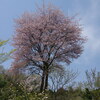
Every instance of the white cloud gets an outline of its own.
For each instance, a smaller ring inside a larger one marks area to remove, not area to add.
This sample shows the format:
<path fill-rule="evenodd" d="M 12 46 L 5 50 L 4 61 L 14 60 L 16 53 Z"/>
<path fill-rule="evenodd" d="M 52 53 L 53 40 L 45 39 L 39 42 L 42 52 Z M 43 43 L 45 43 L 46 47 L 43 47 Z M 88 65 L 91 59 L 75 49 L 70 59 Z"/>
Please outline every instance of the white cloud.
<path fill-rule="evenodd" d="M 87 11 L 85 12 L 87 12 L 83 17 L 83 21 L 82 22 L 84 25 L 84 29 L 83 33 L 84 33 L 86 37 L 87 35 L 88 40 L 86 44 L 86 47 L 89 53 L 92 53 L 90 54 L 95 56 L 95 54 L 98 54 L 100 50 L 100 36 L 99 38 L 100 34 L 99 35 L 100 31 L 98 24 L 99 25 L 100 25 L 98 21 L 98 19 L 99 21 L 98 16 L 100 16 L 99 9 L 100 9 L 99 4 L 100 4 L 100 0 L 90 0 L 90 5 L 88 7 Z"/>

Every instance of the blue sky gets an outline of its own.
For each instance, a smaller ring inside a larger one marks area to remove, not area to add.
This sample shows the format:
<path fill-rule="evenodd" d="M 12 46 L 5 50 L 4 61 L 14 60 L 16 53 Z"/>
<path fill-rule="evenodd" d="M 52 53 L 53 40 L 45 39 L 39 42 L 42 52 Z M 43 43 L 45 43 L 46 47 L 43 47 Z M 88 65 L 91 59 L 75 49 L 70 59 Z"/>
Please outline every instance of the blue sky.
<path fill-rule="evenodd" d="M 85 73 L 84 75 L 85 70 L 93 68 L 96 68 L 98 72 L 99 70 L 100 72 L 100 27 L 100 10 L 99 12 L 100 6 L 100 0 L 44 0 L 46 4 L 49 3 L 51 3 L 60 8 L 65 14 L 66 15 L 72 16 L 76 14 L 78 14 L 77 18 L 81 18 L 80 24 L 82 24 L 83 30 L 83 34 L 85 37 L 86 35 L 88 39 L 87 43 L 85 43 L 84 47 L 84 51 L 80 58 L 79 57 L 76 61 L 75 59 L 69 67 L 72 69 L 77 70 L 78 70 L 80 74 L 77 79 L 78 80 L 84 80 L 85 78 Z M 4 40 L 8 39 L 12 39 L 12 35 L 14 34 L 14 19 L 20 17 L 23 13 L 27 11 L 31 12 L 35 11 L 36 7 L 36 5 L 41 5 L 43 0 L 0 0 L 0 39 L 4 39 Z M 4 63 L 4 65 L 7 69 L 8 64 L 10 67 L 11 61 L 11 60 Z M 11 45 L 7 45 L 5 48 L 6 51 L 8 51 L 12 49 Z"/>

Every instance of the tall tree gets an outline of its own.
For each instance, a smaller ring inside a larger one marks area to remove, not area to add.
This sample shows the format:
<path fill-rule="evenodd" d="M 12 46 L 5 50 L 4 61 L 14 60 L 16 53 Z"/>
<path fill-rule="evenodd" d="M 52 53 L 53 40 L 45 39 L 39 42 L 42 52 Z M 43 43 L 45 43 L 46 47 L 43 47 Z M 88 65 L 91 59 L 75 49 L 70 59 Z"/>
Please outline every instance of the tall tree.
<path fill-rule="evenodd" d="M 95 89 L 99 89 L 100 87 L 100 72 L 97 72 L 96 69 L 91 69 L 90 73 L 87 69 L 86 74 L 86 76 L 87 80 L 85 84 L 86 88 L 93 89 L 91 90 Z"/>
<path fill-rule="evenodd" d="M 51 6 L 47 7 L 44 7 L 40 9 L 35 13 L 24 13 L 20 18 L 16 19 L 16 23 L 15 32 L 16 33 L 13 38 L 13 46 L 14 46 L 16 50 L 14 54 L 14 61 L 13 66 L 17 66 L 15 65 L 22 62 L 26 62 L 27 63 L 23 66 L 19 66 L 22 67 L 29 65 L 33 68 L 38 68 L 42 73 L 41 86 L 40 91 L 47 89 L 48 85 L 48 77 L 51 66 L 55 63 L 59 65 L 59 64 L 63 62 L 63 63 L 70 64 L 72 60 L 78 58 L 82 52 L 83 50 L 83 44 L 85 40 L 81 35 L 81 28 L 77 20 L 76 22 L 72 17 L 66 17 L 60 10 L 55 7 Z"/>
<path fill-rule="evenodd" d="M 49 78 L 50 84 L 49 84 L 51 88 L 51 90 L 55 91 L 54 92 L 60 89 L 61 88 L 66 89 L 67 86 L 72 82 L 73 82 L 73 80 L 77 77 L 78 73 L 76 72 L 74 72 L 70 69 L 65 70 L 62 65 L 62 68 L 57 68 L 52 71 L 49 76 Z"/>

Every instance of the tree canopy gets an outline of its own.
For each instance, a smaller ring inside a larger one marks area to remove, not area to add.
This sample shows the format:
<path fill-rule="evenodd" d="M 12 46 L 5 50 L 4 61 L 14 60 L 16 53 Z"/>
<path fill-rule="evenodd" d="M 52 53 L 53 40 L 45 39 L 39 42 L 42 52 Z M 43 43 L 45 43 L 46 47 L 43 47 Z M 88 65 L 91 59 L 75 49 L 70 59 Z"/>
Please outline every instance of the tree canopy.
<path fill-rule="evenodd" d="M 75 59 L 79 57 L 83 50 L 83 44 L 85 40 L 81 35 L 82 34 L 81 30 L 82 30 L 77 20 L 76 22 L 72 17 L 65 16 L 62 11 L 61 11 L 57 8 L 48 6 L 44 8 L 44 7 L 40 9 L 35 13 L 24 13 L 20 18 L 16 19 L 16 23 L 15 32 L 16 33 L 13 38 L 13 46 L 14 46 L 16 50 L 14 54 L 14 58 L 15 60 L 13 64 L 13 66 L 17 66 L 15 65 L 22 62 L 27 62 L 23 65 L 25 66 L 19 66 L 22 67 L 29 65 L 33 67 L 31 68 L 37 68 L 42 71 L 42 78 L 43 78 L 41 83 L 44 83 L 45 80 L 45 86 L 41 86 L 42 89 L 42 87 L 47 88 L 48 84 L 48 76 L 50 68 L 53 64 L 57 64 L 58 65 L 63 62 L 67 64 L 70 64 L 73 58 L 74 59 Z"/>

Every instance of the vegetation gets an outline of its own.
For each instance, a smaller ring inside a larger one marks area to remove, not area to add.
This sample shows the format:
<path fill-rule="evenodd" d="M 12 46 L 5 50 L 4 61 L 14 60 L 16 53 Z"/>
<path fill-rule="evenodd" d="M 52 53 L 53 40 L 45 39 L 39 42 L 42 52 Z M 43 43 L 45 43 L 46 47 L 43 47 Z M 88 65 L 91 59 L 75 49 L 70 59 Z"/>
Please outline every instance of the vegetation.
<path fill-rule="evenodd" d="M 2 47 L 9 41 L 7 40 L 4 41 L 0 40 L 0 52 L 1 50 L 0 57 L 0 64 L 1 64 L 7 60 L 8 58 L 9 60 L 9 55 L 13 52 L 8 53 L 4 53 L 3 50 L 3 48 Z"/>
<path fill-rule="evenodd" d="M 0 74 L 0 100 L 100 100 L 100 91 L 99 87 L 98 89 L 89 90 L 91 89 L 85 88 L 83 89 L 78 87 L 74 87 L 70 86 L 65 89 L 63 88 L 59 88 L 59 89 L 54 91 L 52 90 L 46 90 L 46 91 L 41 93 L 38 91 L 34 89 L 30 91 L 26 88 L 27 86 L 22 82 L 25 82 L 26 76 L 27 75 L 22 75 L 14 76 L 12 75 L 8 72 L 7 71 L 5 75 L 5 73 Z M 30 87 L 32 86 L 34 85 L 30 85 Z M 20 79 L 17 78 L 19 77 Z"/>
<path fill-rule="evenodd" d="M 90 71 L 86 71 L 86 76 L 87 80 L 84 82 L 77 83 L 73 80 L 77 77 L 78 73 L 71 70 L 66 67 L 68 65 L 72 62 L 73 59 L 77 59 L 81 54 L 83 50 L 83 43 L 85 42 L 85 38 L 80 34 L 82 34 L 80 25 L 77 23 L 79 22 L 74 19 L 69 17 L 66 17 L 60 10 L 53 7 L 48 7 L 46 8 L 44 7 L 40 9 L 35 13 L 26 13 L 16 20 L 16 26 L 15 31 L 16 33 L 13 38 L 13 45 L 15 48 L 15 50 L 13 50 L 8 53 L 4 53 L 2 46 L 6 44 L 9 41 L 0 41 L 0 74 L 0 100 L 100 100 L 100 72 L 97 72 L 95 68 Z M 11 54 L 14 59 L 14 61 L 11 66 L 9 70 L 3 68 L 2 63 L 9 59 Z M 66 66 L 63 65 L 66 64 Z"/>

